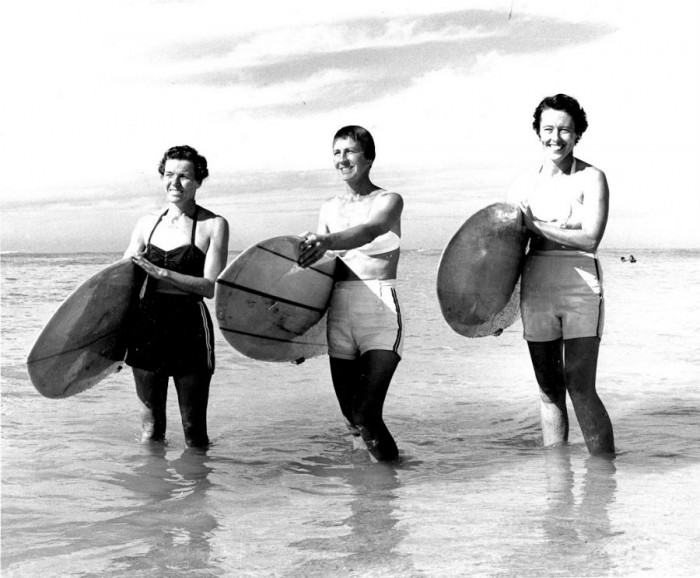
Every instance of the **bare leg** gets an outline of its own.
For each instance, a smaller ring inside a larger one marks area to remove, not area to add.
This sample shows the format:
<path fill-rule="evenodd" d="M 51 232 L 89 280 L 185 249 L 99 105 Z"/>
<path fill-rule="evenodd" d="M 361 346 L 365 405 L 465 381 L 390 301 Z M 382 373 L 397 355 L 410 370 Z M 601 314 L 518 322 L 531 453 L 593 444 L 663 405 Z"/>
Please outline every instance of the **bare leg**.
<path fill-rule="evenodd" d="M 132 367 L 135 380 L 137 395 L 142 405 L 141 413 L 142 431 L 141 441 L 161 441 L 165 438 L 166 426 L 166 411 L 168 380 L 168 376 L 153 372 Z"/>
<path fill-rule="evenodd" d="M 563 340 L 556 340 L 547 342 L 533 342 L 527 341 L 535 374 L 540 390 L 540 410 L 543 439 L 543 444 L 547 446 L 568 441 L 569 424 L 566 406 L 566 378 L 564 369 Z"/>
<path fill-rule="evenodd" d="M 174 380 L 178 395 L 178 400 L 186 444 L 189 447 L 206 447 L 209 443 L 207 431 L 207 410 L 211 376 L 210 372 L 183 376 L 175 376 Z"/>
<path fill-rule="evenodd" d="M 395 352 L 382 350 L 371 350 L 362 355 L 359 360 L 351 361 L 331 358 L 331 372 L 336 393 L 344 416 L 351 429 L 356 428 L 359 432 L 373 457 L 380 461 L 391 461 L 398 458 L 398 448 L 382 418 L 383 406 L 390 383 L 400 358 Z"/>
<path fill-rule="evenodd" d="M 567 388 L 589 452 L 593 455 L 615 455 L 614 438 L 612 424 L 607 412 L 596 391 L 596 377 L 598 356 L 600 340 L 597 336 L 566 340 L 564 348 L 565 352 L 565 368 Z"/>

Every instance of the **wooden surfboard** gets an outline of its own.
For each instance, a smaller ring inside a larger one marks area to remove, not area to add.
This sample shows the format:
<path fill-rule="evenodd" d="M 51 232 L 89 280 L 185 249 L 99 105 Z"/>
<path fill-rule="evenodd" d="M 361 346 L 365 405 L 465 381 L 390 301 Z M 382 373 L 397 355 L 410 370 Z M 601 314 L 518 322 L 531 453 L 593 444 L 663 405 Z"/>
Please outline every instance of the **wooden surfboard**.
<path fill-rule="evenodd" d="M 136 288 L 136 276 L 131 259 L 123 259 L 102 270 L 82 284 L 61 304 L 40 334 L 28 356 L 27 367 L 30 379 L 40 393 L 49 398 L 65 398 L 79 393 L 94 386 L 108 376 L 121 368 L 126 352 L 125 319 Z"/>
<path fill-rule="evenodd" d="M 303 269 L 297 265 L 302 237 L 284 236 L 265 240 L 252 246 L 239 255 L 221 274 L 217 280 L 215 300 L 216 315 L 220 330 L 229 344 L 240 353 L 253 359 L 269 361 L 301 361 L 327 352 L 324 317 L 332 294 L 335 257 L 326 256 L 309 268 Z"/>
<path fill-rule="evenodd" d="M 467 219 L 445 247 L 439 265 L 437 280 L 437 294 L 443 316 L 453 330 L 466 337 L 478 337 L 497 335 L 516 321 L 520 313 L 519 301 L 520 297 L 519 281 L 528 238 L 519 207 L 505 203 L 496 203 L 482 209 Z"/>

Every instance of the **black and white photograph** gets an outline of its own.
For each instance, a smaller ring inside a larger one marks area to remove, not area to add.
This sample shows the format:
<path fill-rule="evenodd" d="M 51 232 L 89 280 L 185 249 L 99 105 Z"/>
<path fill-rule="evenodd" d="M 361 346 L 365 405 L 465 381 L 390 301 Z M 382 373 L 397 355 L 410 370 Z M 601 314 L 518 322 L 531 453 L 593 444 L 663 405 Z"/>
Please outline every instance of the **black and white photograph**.
<path fill-rule="evenodd" d="M 0 513 L 0 572 L 4 578 L 351 577 L 362 578 L 696 576 L 700 565 L 700 48 L 700 4 L 683 0 L 457 0 L 364 2 L 181 0 L 26 0 L 3 9 L 3 118 L 0 129 L 4 175 L 0 205 Z"/>

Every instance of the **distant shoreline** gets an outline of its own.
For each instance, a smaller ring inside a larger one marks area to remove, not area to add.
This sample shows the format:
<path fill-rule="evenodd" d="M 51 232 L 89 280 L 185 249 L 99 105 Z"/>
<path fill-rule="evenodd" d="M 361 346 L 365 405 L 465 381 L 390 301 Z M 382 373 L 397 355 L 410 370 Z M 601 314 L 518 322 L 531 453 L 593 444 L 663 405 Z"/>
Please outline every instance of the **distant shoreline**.
<path fill-rule="evenodd" d="M 656 248 L 626 248 L 605 248 L 598 251 L 599 254 L 605 257 L 611 257 L 618 258 L 621 256 L 627 257 L 633 253 L 638 260 L 646 254 L 655 253 L 700 253 L 700 247 L 688 247 L 668 248 L 664 247 Z M 110 255 L 114 260 L 118 260 L 123 253 L 120 251 L 99 251 L 47 252 L 15 251 L 0 251 L 0 258 L 11 257 L 76 257 L 83 256 L 87 257 L 104 256 Z M 429 255 L 440 255 L 443 249 L 427 248 L 428 249 L 419 248 L 417 249 L 403 249 L 403 253 L 415 253 Z M 246 248 L 240 249 L 229 249 L 229 255 L 237 255 L 244 251 Z"/>

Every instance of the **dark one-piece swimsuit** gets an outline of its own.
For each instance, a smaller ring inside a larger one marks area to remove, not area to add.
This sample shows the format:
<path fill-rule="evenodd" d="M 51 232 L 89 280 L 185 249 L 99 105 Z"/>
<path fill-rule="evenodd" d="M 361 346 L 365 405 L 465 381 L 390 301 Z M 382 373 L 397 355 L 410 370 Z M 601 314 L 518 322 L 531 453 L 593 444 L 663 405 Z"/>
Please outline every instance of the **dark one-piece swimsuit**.
<path fill-rule="evenodd" d="M 212 320 L 202 297 L 194 294 L 180 295 L 157 292 L 147 276 L 145 288 L 133 309 L 129 322 L 129 339 L 126 363 L 132 367 L 170 375 L 190 375 L 200 373 L 214 373 L 214 334 Z M 199 207 L 195 207 L 190 244 L 166 251 L 152 244 L 151 239 L 156 228 L 168 211 L 160 215 L 149 236 L 146 248 L 146 258 L 155 265 L 182 274 L 199 277 L 203 276 L 206 255 L 195 245 L 195 237 Z"/>

